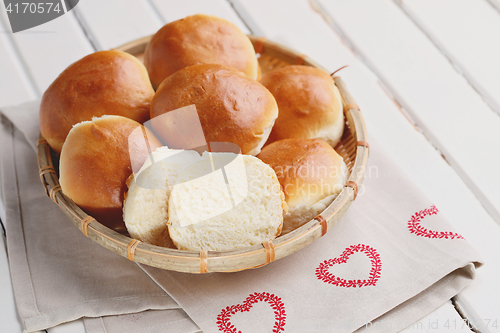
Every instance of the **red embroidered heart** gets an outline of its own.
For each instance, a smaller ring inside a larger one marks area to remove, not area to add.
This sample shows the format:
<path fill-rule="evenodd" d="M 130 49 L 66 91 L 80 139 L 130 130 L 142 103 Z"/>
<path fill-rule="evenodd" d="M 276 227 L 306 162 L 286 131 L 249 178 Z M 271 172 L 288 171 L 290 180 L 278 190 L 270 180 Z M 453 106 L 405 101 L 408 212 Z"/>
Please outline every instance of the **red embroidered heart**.
<path fill-rule="evenodd" d="M 242 333 L 238 330 L 230 323 L 230 317 L 237 312 L 248 312 L 253 306 L 253 304 L 260 302 L 266 302 L 271 306 L 274 311 L 275 317 L 275 322 L 272 333 L 279 333 L 284 331 L 286 315 L 284 305 L 280 298 L 272 294 L 266 292 L 258 293 L 257 292 L 248 296 L 242 304 L 228 306 L 220 312 L 217 318 L 217 325 L 220 331 L 226 333 Z"/>
<path fill-rule="evenodd" d="M 426 216 L 435 215 L 439 212 L 435 205 L 431 205 L 430 209 L 424 209 L 414 214 L 408 222 L 408 228 L 410 232 L 415 234 L 419 236 L 430 238 L 436 238 L 443 239 L 441 238 L 450 239 L 465 239 L 462 235 L 452 232 L 441 232 L 429 230 L 420 225 L 420 221 L 426 217 Z"/>
<path fill-rule="evenodd" d="M 375 249 L 369 246 L 362 244 L 347 247 L 342 254 L 337 258 L 326 260 L 320 264 L 316 271 L 316 275 L 318 279 L 330 284 L 342 287 L 352 287 L 375 286 L 380 277 L 382 264 L 379 255 Z M 356 252 L 364 252 L 371 261 L 372 266 L 370 271 L 369 278 L 364 280 L 348 280 L 337 277 L 329 272 L 329 268 L 336 264 L 346 263 L 350 256 Z"/>

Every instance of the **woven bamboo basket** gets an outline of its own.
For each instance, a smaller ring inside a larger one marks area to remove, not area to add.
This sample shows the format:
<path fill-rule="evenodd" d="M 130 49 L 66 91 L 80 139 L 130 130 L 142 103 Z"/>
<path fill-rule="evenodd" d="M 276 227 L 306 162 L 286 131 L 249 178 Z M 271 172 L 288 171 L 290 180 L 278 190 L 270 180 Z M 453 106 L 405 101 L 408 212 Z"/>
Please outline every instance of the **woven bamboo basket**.
<path fill-rule="evenodd" d="M 324 235 L 344 214 L 356 197 L 358 188 L 363 180 L 369 152 L 366 134 L 366 128 L 361 112 L 340 77 L 332 77 L 343 98 L 346 126 L 342 139 L 335 149 L 344 159 L 351 173 L 347 183 L 335 200 L 319 215 L 299 228 L 285 235 L 261 244 L 231 251 L 186 251 L 160 247 L 148 244 L 119 233 L 105 226 L 87 214 L 62 192 L 57 173 L 58 160 L 45 139 L 40 135 L 37 146 L 40 179 L 47 194 L 60 208 L 83 234 L 104 247 L 130 260 L 156 267 L 169 270 L 192 273 L 223 272 L 234 272 L 263 266 L 273 261 L 287 256 L 303 248 Z M 262 75 L 274 68 L 295 64 L 312 66 L 325 70 L 306 56 L 261 37 L 249 36 L 258 54 Z M 131 54 L 141 60 L 147 44 L 151 37 L 145 37 L 116 48 Z"/>

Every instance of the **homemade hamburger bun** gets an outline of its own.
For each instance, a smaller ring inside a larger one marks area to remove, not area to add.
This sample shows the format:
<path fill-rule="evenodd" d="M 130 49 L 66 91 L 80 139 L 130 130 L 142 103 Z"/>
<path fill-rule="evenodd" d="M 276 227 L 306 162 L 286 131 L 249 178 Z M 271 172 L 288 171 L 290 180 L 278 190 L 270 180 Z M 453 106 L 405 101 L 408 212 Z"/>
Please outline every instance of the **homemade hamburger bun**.
<path fill-rule="evenodd" d="M 40 108 L 40 129 L 43 136 L 55 152 L 60 153 L 64 142 L 73 125 L 104 115 L 120 115 L 142 123 L 149 119 L 149 107 L 154 93 L 145 68 L 136 58 L 127 53 L 113 50 L 96 52 L 86 56 L 72 64 L 60 74 L 45 92 L 42 98 Z"/>
<path fill-rule="evenodd" d="M 218 251 L 230 250 L 262 243 L 273 239 L 281 233 L 283 218 L 283 212 L 286 207 L 283 193 L 275 173 L 271 168 L 258 159 L 252 156 L 228 153 L 211 153 L 205 152 L 197 162 L 186 167 L 178 173 L 177 184 L 173 187 L 168 203 L 168 227 L 170 235 L 176 247 L 182 250 L 188 250 L 197 251 L 201 250 Z"/>
<path fill-rule="evenodd" d="M 275 142 L 264 147 L 258 157 L 275 171 L 284 192 L 289 211 L 284 217 L 282 235 L 296 229 L 316 216 L 327 207 L 340 192 L 346 183 L 348 175 L 348 169 L 341 156 L 326 142 L 320 139 L 286 139 Z"/>
<path fill-rule="evenodd" d="M 334 148 L 340 140 L 344 129 L 344 120 L 342 99 L 340 93 L 333 80 L 328 74 L 315 67 L 294 65 L 275 69 L 264 75 L 260 81 L 273 95 L 278 103 L 279 114 L 272 131 L 268 143 L 287 138 L 301 138 L 306 139 L 319 138 L 327 142 Z"/>
<path fill-rule="evenodd" d="M 277 105 L 273 96 L 262 84 L 249 78 L 233 68 L 211 64 L 201 64 L 183 68 L 165 79 L 158 89 L 152 101 L 151 108 L 151 119 L 153 127 L 158 136 L 168 142 L 172 140 L 171 135 L 182 121 L 177 118 L 162 115 L 171 111 L 191 105 L 195 105 L 206 142 L 230 142 L 239 146 L 243 154 L 257 155 L 268 137 L 278 113 Z M 176 143 L 175 148 L 193 148 L 179 146 L 184 142 L 189 142 L 193 134 L 187 131 L 182 135 L 177 135 L 174 139 Z M 173 147 L 170 143 L 166 143 L 169 147 Z"/>
<path fill-rule="evenodd" d="M 76 124 L 69 133 L 61 151 L 60 162 L 60 184 L 63 192 L 85 211 L 103 224 L 117 231 L 124 231 L 122 212 L 123 202 L 127 179 L 132 173 L 132 161 L 135 166 L 143 164 L 150 150 L 156 149 L 160 144 L 153 134 L 136 121 L 120 116 L 105 116 Z"/>
<path fill-rule="evenodd" d="M 255 52 L 252 44 L 248 37 L 235 25 L 230 22 L 220 18 L 207 15 L 197 14 L 166 24 L 151 38 L 144 55 L 144 62 L 155 90 L 163 80 L 175 72 L 185 67 L 197 64 L 218 64 L 233 67 L 253 79 L 257 79 L 258 71 L 258 64 Z"/>

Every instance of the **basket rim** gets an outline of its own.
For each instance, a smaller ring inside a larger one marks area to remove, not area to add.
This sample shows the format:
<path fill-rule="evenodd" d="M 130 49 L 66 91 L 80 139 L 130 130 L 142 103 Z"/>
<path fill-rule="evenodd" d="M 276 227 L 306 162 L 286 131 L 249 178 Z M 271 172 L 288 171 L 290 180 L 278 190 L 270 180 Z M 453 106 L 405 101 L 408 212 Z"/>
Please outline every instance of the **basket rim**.
<path fill-rule="evenodd" d="M 356 157 L 347 183 L 331 204 L 318 216 L 291 232 L 273 239 L 268 247 L 265 243 L 226 251 L 190 251 L 166 248 L 139 241 L 119 233 L 105 226 L 87 214 L 68 197 L 63 193 L 53 164 L 48 143 L 40 133 L 37 145 L 38 162 L 40 178 L 47 194 L 85 235 L 101 245 L 118 254 L 131 260 L 159 268 L 183 272 L 195 273 L 218 272 L 231 272 L 264 266 L 268 263 L 286 256 L 301 249 L 324 235 L 345 212 L 357 195 L 357 187 L 362 184 L 367 163 L 369 150 L 367 142 L 366 128 L 362 114 L 339 76 L 332 77 L 343 98 L 344 114 L 350 125 L 351 134 L 356 141 Z M 324 68 L 308 57 L 280 44 L 252 35 L 248 36 L 260 54 L 278 55 L 280 60 L 293 64 L 301 64 L 316 67 L 326 72 Z M 119 46 L 115 50 L 127 52 L 135 56 L 144 51 L 152 36 L 147 36 Z M 235 266 L 231 261 L 249 257 L 252 264 L 248 265 L 242 263 Z"/>

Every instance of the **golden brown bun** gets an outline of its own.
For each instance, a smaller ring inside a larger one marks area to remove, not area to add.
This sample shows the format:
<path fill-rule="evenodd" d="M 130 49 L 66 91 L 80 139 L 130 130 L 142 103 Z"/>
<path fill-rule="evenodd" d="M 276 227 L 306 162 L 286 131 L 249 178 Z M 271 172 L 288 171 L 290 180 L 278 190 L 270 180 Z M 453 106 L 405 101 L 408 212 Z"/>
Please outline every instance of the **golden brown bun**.
<path fill-rule="evenodd" d="M 288 213 L 284 216 L 282 235 L 290 232 L 316 216 L 327 206 L 342 189 L 347 180 L 348 170 L 341 156 L 326 142 L 320 139 L 284 139 L 265 146 L 257 157 L 273 168 L 283 189 L 289 209 Z"/>
<path fill-rule="evenodd" d="M 69 133 L 63 147 L 60 158 L 60 182 L 63 192 L 86 212 L 105 225 L 118 231 L 123 231 L 125 227 L 122 218 L 122 210 L 127 178 L 132 174 L 132 166 L 131 159 L 134 160 L 134 169 L 138 171 L 148 156 L 148 149 L 147 144 L 152 151 L 161 145 L 151 132 L 135 121 L 121 116 L 106 116 L 89 121 L 76 124 Z M 148 144 L 146 142 L 143 128 L 148 138 Z"/>
<path fill-rule="evenodd" d="M 209 64 L 201 64 L 184 68 L 165 79 L 158 89 L 153 99 L 151 107 L 151 117 L 154 129 L 158 136 L 163 138 L 174 130 L 178 125 L 166 117 L 157 117 L 163 114 L 176 109 L 194 104 L 207 142 L 231 142 L 239 146 L 243 154 L 257 155 L 268 137 L 278 113 L 276 102 L 270 92 L 258 82 L 247 77 L 237 70 L 224 66 Z M 178 137 L 177 141 L 189 141 L 193 133 L 187 133 L 184 137 Z M 172 148 L 186 148 L 178 145 Z"/>
<path fill-rule="evenodd" d="M 185 67 L 201 63 L 208 64 L 218 64 L 232 67 L 243 72 L 252 79 L 257 79 L 258 64 L 253 46 L 249 38 L 232 23 L 220 18 L 207 15 L 197 14 L 165 25 L 153 36 L 146 49 L 144 57 L 144 63 L 149 73 L 153 85 L 156 89 L 163 80 L 175 72 Z"/>
<path fill-rule="evenodd" d="M 120 115 L 142 123 L 149 119 L 149 113 L 150 103 L 154 93 L 145 68 L 136 58 L 126 53 L 112 50 L 96 52 L 81 59 L 71 65 L 59 75 L 44 93 L 40 107 L 40 127 L 41 133 L 55 151 L 60 153 L 64 142 L 72 126 L 80 122 L 104 115 Z"/>
<path fill-rule="evenodd" d="M 344 125 L 342 99 L 338 89 L 335 85 L 333 79 L 326 73 L 316 68 L 308 66 L 286 66 L 267 73 L 260 81 L 274 96 L 278 104 L 279 114 L 270 136 L 268 143 L 287 138 L 302 138 L 306 139 L 321 138 L 333 146 L 339 142 L 343 132 Z"/>

